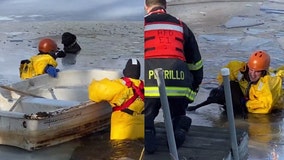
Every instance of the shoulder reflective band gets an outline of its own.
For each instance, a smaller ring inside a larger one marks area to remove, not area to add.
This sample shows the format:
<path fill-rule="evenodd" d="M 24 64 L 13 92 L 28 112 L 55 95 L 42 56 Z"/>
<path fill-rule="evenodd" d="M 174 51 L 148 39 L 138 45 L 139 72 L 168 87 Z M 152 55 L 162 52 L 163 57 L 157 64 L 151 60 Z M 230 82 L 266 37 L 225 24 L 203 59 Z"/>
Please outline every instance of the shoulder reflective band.
<path fill-rule="evenodd" d="M 145 25 L 144 31 L 159 30 L 172 30 L 177 31 L 183 33 L 183 27 L 181 26 L 179 26 L 175 24 L 147 24 L 149 25 Z"/>

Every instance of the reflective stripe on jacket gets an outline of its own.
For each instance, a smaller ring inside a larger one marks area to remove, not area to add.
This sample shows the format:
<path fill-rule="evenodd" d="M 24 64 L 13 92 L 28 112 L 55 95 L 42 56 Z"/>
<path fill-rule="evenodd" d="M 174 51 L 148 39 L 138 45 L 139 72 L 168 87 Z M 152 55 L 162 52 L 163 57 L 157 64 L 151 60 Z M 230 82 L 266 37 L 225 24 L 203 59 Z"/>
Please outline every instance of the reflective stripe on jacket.
<path fill-rule="evenodd" d="M 187 64 L 179 59 L 146 59 L 145 62 L 145 97 L 155 98 L 160 97 L 158 85 L 157 87 L 157 78 L 155 74 L 154 73 L 154 69 L 157 68 L 163 68 L 163 72 L 166 88 L 167 96 L 174 97 L 185 97 L 191 101 L 193 101 L 196 95 L 196 93 L 192 88 L 193 77 L 191 73 L 187 68 Z"/>
<path fill-rule="evenodd" d="M 192 91 L 190 88 L 186 87 L 166 87 L 166 92 L 168 97 L 186 97 L 193 102 L 196 96 L 196 92 Z M 156 85 L 155 87 L 145 87 L 145 96 L 150 97 L 160 97 L 159 89 Z"/>

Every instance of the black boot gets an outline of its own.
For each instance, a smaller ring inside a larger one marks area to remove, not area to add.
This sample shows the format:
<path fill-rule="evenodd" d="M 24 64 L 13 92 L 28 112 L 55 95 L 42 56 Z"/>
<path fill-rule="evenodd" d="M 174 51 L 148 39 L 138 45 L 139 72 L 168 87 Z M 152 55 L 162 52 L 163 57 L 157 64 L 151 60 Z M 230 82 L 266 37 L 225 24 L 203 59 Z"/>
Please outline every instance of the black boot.
<path fill-rule="evenodd" d="M 192 119 L 186 116 L 178 116 L 180 117 L 176 117 L 173 119 L 174 133 L 177 149 L 178 148 L 184 143 L 186 137 L 186 133 L 187 133 L 191 125 L 192 120 L 190 120 Z"/>
<path fill-rule="evenodd" d="M 145 129 L 145 139 L 144 144 L 145 142 L 144 146 L 145 144 L 145 151 L 149 154 L 153 154 L 157 149 L 156 139 L 155 130 L 151 129 Z"/>

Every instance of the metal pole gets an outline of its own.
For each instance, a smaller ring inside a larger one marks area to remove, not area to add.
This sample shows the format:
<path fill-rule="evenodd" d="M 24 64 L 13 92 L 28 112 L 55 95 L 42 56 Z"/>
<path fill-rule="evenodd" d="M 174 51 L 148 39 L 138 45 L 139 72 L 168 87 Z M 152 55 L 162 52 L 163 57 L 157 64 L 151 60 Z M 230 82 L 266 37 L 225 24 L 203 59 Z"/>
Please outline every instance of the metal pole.
<path fill-rule="evenodd" d="M 170 154 L 174 159 L 175 160 L 179 160 L 175 141 L 173 127 L 170 112 L 167 96 L 165 88 L 165 84 L 164 80 L 163 69 L 161 68 L 156 68 L 154 71 L 157 77 L 157 82 L 159 89 L 160 97 L 163 113 L 165 124 L 167 138 L 169 146 Z"/>
<path fill-rule="evenodd" d="M 233 152 L 233 156 L 234 160 L 239 160 L 238 144 L 237 143 L 236 131 L 234 118 L 232 100 L 231 93 L 230 82 L 229 78 L 230 72 L 228 68 L 222 68 L 221 71 L 221 73 L 223 77 L 224 83 L 224 87 L 226 103 L 227 115 L 229 123 L 230 137 L 231 141 L 231 145 Z"/>

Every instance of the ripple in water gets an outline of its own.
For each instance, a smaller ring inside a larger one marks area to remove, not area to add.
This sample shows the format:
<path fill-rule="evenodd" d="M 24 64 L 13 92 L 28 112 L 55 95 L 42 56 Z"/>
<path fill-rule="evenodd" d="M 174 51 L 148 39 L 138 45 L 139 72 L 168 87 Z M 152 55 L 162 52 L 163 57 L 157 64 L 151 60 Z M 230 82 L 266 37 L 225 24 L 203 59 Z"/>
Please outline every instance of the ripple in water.
<path fill-rule="evenodd" d="M 141 158 L 141 153 L 143 149 L 144 145 L 144 141 L 143 139 L 135 140 L 109 140 L 109 132 L 104 132 L 106 133 L 102 133 L 94 134 L 94 135 L 83 138 L 81 142 L 82 142 L 80 146 L 76 148 L 72 154 L 71 159 L 69 160 L 137 160 Z"/>

